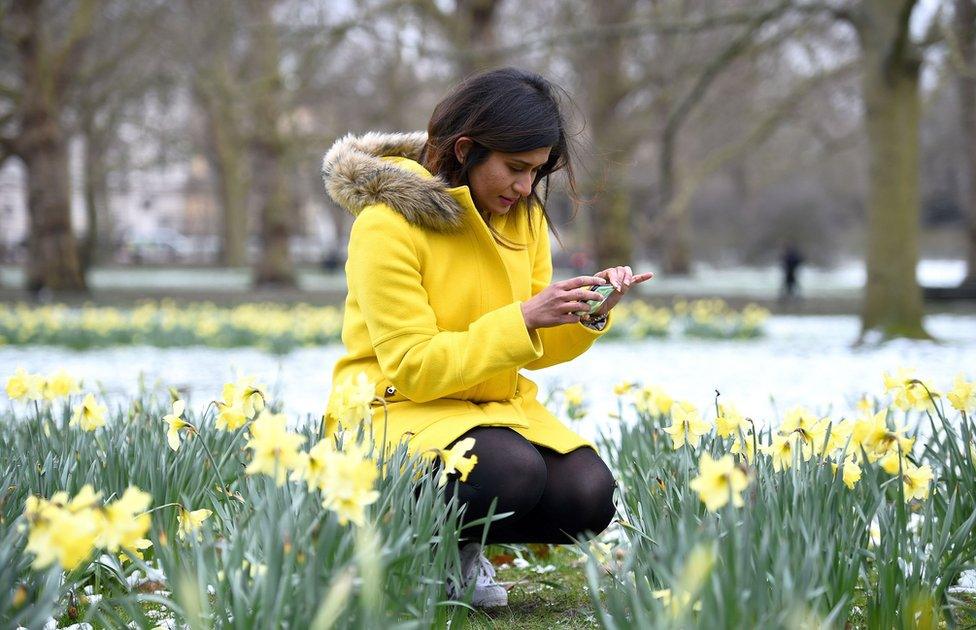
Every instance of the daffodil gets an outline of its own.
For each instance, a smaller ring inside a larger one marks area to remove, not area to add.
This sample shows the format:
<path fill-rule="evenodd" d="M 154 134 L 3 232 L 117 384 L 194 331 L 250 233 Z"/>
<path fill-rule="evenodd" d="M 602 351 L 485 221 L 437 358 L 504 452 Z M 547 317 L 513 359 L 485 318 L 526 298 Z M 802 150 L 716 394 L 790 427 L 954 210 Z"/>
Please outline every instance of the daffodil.
<path fill-rule="evenodd" d="M 198 539 L 201 538 L 199 531 L 204 521 L 212 515 L 212 511 L 208 509 L 189 510 L 179 505 L 177 516 L 178 518 L 178 535 L 180 540 L 185 540 L 186 535 L 197 533 Z"/>
<path fill-rule="evenodd" d="M 332 456 L 335 452 L 334 441 L 328 437 L 318 441 L 307 453 L 299 453 L 292 476 L 292 480 L 305 481 L 310 490 L 323 490 L 330 481 L 329 466 Z"/>
<path fill-rule="evenodd" d="M 372 403 L 376 397 L 375 386 L 364 371 L 360 371 L 354 378 L 349 378 L 337 384 L 330 396 L 328 407 L 325 414 L 327 425 L 334 428 L 340 423 L 345 429 L 350 429 L 362 422 L 370 422 L 373 414 Z"/>
<path fill-rule="evenodd" d="M 617 384 L 613 387 L 613 391 L 616 396 L 623 396 L 625 395 L 637 387 L 637 384 L 631 381 L 625 381 Z"/>
<path fill-rule="evenodd" d="M 676 619 L 682 616 L 689 607 L 691 605 L 696 611 L 701 609 L 701 602 L 697 601 L 692 604 L 692 597 L 691 593 L 685 592 L 680 592 L 676 595 L 673 595 L 671 589 L 658 589 L 651 592 L 653 598 L 661 600 L 662 604 L 672 618 Z"/>
<path fill-rule="evenodd" d="M 577 406 L 582 405 L 584 401 L 584 394 L 583 385 L 578 384 L 565 388 L 564 393 L 566 404 Z"/>
<path fill-rule="evenodd" d="M 804 460 L 809 460 L 815 452 L 820 452 L 825 446 L 825 440 L 830 421 L 826 418 L 820 419 L 808 410 L 802 407 L 796 407 L 787 411 L 779 432 L 785 435 L 795 434 L 801 447 Z"/>
<path fill-rule="evenodd" d="M 6 386 L 6 393 L 11 400 L 23 401 L 30 400 L 38 401 L 44 398 L 45 380 L 43 376 L 29 373 L 23 368 L 17 368 L 13 376 L 9 377 Z"/>
<path fill-rule="evenodd" d="M 47 399 L 52 400 L 69 396 L 81 392 L 78 380 L 63 370 L 59 370 L 46 378 L 43 395 Z"/>
<path fill-rule="evenodd" d="M 862 471 L 856 460 L 852 458 L 845 458 L 842 471 L 842 478 L 843 482 L 849 489 L 853 489 L 859 479 L 860 479 Z M 835 474 L 841 466 L 833 462 L 832 467 Z"/>
<path fill-rule="evenodd" d="M 841 420 L 830 425 L 830 430 L 827 444 L 824 450 L 825 455 L 826 454 L 842 451 L 847 446 L 849 456 L 856 456 L 860 445 L 851 442 L 854 430 L 854 422 L 846 418 L 841 419 Z"/>
<path fill-rule="evenodd" d="M 692 480 L 689 484 L 690 488 L 698 492 L 701 501 L 705 503 L 707 509 L 717 511 L 731 500 L 734 506 L 739 507 L 744 504 L 741 493 L 748 485 L 748 477 L 735 463 L 731 455 L 725 455 L 714 461 L 708 453 L 703 453 L 700 462 L 699 476 Z"/>
<path fill-rule="evenodd" d="M 885 391 L 894 393 L 894 405 L 902 410 L 930 410 L 934 407 L 928 393 L 934 397 L 938 395 L 932 388 L 926 386 L 913 376 L 914 371 L 906 368 L 900 368 L 893 374 L 885 372 L 883 376 Z"/>
<path fill-rule="evenodd" d="M 718 414 L 716 420 L 716 432 L 719 437 L 726 438 L 730 436 L 735 436 L 739 430 L 744 432 L 749 428 L 749 424 L 733 405 L 718 404 Z"/>
<path fill-rule="evenodd" d="M 177 451 L 181 443 L 180 431 L 186 429 L 191 432 L 197 431 L 194 426 L 182 419 L 182 415 L 185 410 L 185 401 L 180 399 L 173 402 L 172 407 L 172 413 L 163 416 L 163 420 L 168 424 L 167 437 L 168 444 L 173 451 Z"/>
<path fill-rule="evenodd" d="M 687 402 L 681 402 L 671 407 L 672 424 L 664 429 L 671 438 L 674 450 L 686 444 L 696 448 L 699 444 L 702 436 L 708 433 L 711 427 L 701 417 L 694 405 Z"/>
<path fill-rule="evenodd" d="M 265 396 L 261 387 L 255 384 L 254 377 L 246 376 L 240 378 L 234 383 L 225 384 L 222 391 L 222 396 L 224 404 L 232 406 L 239 402 L 244 415 L 248 418 L 252 418 L 257 413 L 263 410 Z"/>
<path fill-rule="evenodd" d="M 925 499 L 929 493 L 930 484 L 933 478 L 933 471 L 929 465 L 918 466 L 907 460 L 903 464 L 902 473 L 902 477 L 905 500 L 907 502 L 913 499 Z"/>
<path fill-rule="evenodd" d="M 954 380 L 953 387 L 946 396 L 952 406 L 957 410 L 971 415 L 976 409 L 976 381 L 968 382 L 964 379 L 962 375 L 957 375 Z"/>
<path fill-rule="evenodd" d="M 566 388 L 563 393 L 566 406 L 566 413 L 569 419 L 574 420 L 579 420 L 585 417 L 586 411 L 584 404 L 584 390 L 582 385 L 577 384 Z"/>
<path fill-rule="evenodd" d="M 730 451 L 733 454 L 744 456 L 747 462 L 751 464 L 755 458 L 755 442 L 753 438 L 753 433 L 751 429 L 748 432 L 738 431 L 734 436 Z"/>
<path fill-rule="evenodd" d="M 458 441 L 449 449 L 440 453 L 443 465 L 438 482 L 438 487 L 442 487 L 447 483 L 449 475 L 456 472 L 462 482 L 466 481 L 470 472 L 477 463 L 478 459 L 477 455 L 473 454 L 465 458 L 465 454 L 473 448 L 475 444 L 475 438 L 469 437 Z"/>
<path fill-rule="evenodd" d="M 894 456 L 894 468 L 897 472 L 897 458 L 908 456 L 914 444 L 914 438 L 906 437 L 904 427 L 900 426 L 889 428 L 886 418 L 886 411 L 882 410 L 875 414 L 864 426 L 866 430 L 861 438 L 863 446 L 868 453 L 870 462 L 888 458 L 885 468 L 892 475 L 892 456 Z"/>
<path fill-rule="evenodd" d="M 796 434 L 782 435 L 777 434 L 772 437 L 771 444 L 762 446 L 761 445 L 760 450 L 771 457 L 774 470 L 779 471 L 785 470 L 792 466 L 795 447 L 797 440 Z"/>
<path fill-rule="evenodd" d="M 135 549 L 137 544 L 143 540 L 150 526 L 150 515 L 146 512 L 151 502 L 151 495 L 131 485 L 119 499 L 105 506 L 101 512 L 103 518 L 98 542 L 99 546 L 111 552 L 117 552 L 120 548 Z"/>
<path fill-rule="evenodd" d="M 642 414 L 652 416 L 665 415 L 670 412 L 673 404 L 673 400 L 662 388 L 654 386 L 647 386 L 640 389 L 636 392 L 634 404 L 636 410 Z"/>
<path fill-rule="evenodd" d="M 218 411 L 215 426 L 219 430 L 233 431 L 244 425 L 247 420 L 247 416 L 242 401 L 237 400 L 229 403 L 222 401 L 217 402 Z"/>
<path fill-rule="evenodd" d="M 250 475 L 263 473 L 273 477 L 279 486 L 283 485 L 289 471 L 294 469 L 300 460 L 298 448 L 305 442 L 305 437 L 286 430 L 286 417 L 282 414 L 274 414 L 264 409 L 251 426 L 251 436 L 246 446 L 253 449 L 253 457 L 245 472 Z"/>
<path fill-rule="evenodd" d="M 95 547 L 104 518 L 100 514 L 96 507 L 101 495 L 86 484 L 75 497 L 69 500 L 67 493 L 60 491 L 54 494 L 49 500 L 34 496 L 28 497 L 24 512 L 29 528 L 28 541 L 25 548 L 35 556 L 32 566 L 36 569 L 42 569 L 57 561 L 64 570 L 73 570 L 90 556 Z"/>
<path fill-rule="evenodd" d="M 97 402 L 93 394 L 89 393 L 85 397 L 82 402 L 74 407 L 74 411 L 68 426 L 80 425 L 83 430 L 90 432 L 95 430 L 105 424 L 105 415 L 107 410 L 106 406 Z"/>
<path fill-rule="evenodd" d="M 379 473 L 375 462 L 367 456 L 363 449 L 355 444 L 347 444 L 344 451 L 335 451 L 329 454 L 329 480 L 323 489 L 323 507 L 333 511 L 338 515 L 340 525 L 344 525 L 350 521 L 361 526 L 365 520 L 365 507 L 375 502 L 379 496 L 379 492 L 374 489 L 376 479 Z"/>

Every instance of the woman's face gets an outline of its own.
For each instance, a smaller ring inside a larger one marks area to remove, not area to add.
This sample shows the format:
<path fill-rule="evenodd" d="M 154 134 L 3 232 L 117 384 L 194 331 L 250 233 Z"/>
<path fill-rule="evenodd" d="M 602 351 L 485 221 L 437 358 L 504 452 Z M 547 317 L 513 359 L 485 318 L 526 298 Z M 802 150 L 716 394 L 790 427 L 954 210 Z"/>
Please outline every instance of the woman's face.
<path fill-rule="evenodd" d="M 486 160 L 475 166 L 469 171 L 468 184 L 477 209 L 482 213 L 505 214 L 522 199 L 529 196 L 538 170 L 545 165 L 549 158 L 551 147 L 544 147 L 530 151 L 514 153 L 491 152 Z M 462 137 L 454 147 L 459 159 L 462 163 L 471 145 L 470 140 Z"/>

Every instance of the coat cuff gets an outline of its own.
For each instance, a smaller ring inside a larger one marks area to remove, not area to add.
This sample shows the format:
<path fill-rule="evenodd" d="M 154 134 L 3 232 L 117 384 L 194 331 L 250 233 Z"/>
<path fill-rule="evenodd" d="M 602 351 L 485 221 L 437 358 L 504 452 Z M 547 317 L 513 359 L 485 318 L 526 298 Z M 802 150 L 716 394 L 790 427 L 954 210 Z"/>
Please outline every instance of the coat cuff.
<path fill-rule="evenodd" d="M 529 332 L 521 309 L 522 301 L 518 301 L 494 311 L 501 320 L 502 329 L 511 333 L 509 349 L 511 349 L 513 362 L 520 365 L 540 358 L 544 353 L 542 341 L 537 331 Z"/>

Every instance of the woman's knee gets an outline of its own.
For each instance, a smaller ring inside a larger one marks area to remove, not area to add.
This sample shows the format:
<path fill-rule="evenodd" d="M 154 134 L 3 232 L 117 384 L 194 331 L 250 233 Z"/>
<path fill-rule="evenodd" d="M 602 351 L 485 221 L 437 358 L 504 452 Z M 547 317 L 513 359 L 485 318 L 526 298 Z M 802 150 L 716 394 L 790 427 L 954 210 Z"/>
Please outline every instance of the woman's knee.
<path fill-rule="evenodd" d="M 576 532 L 590 531 L 596 533 L 603 531 L 610 523 L 617 512 L 613 501 L 616 482 L 612 473 L 599 456 L 591 449 L 582 449 L 576 457 L 580 461 L 574 462 L 574 469 L 578 471 L 571 493 L 562 493 L 568 505 L 564 506 L 565 511 L 575 522 Z"/>

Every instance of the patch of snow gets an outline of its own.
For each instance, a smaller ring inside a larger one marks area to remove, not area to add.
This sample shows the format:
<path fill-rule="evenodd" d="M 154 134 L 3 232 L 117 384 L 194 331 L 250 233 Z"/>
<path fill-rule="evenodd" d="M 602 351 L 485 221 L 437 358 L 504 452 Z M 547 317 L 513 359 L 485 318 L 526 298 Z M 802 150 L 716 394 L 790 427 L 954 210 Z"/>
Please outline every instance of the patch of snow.
<path fill-rule="evenodd" d="M 724 400 L 761 423 L 774 422 L 791 406 L 804 405 L 817 412 L 837 414 L 852 410 L 861 394 L 882 395 L 882 372 L 901 366 L 916 367 L 918 375 L 940 389 L 950 385 L 955 374 L 969 370 L 967 377 L 976 378 L 976 316 L 943 314 L 926 317 L 926 326 L 941 342 L 900 340 L 855 348 L 851 345 L 859 333 L 859 319 L 854 316 L 772 316 L 766 323 L 767 336 L 755 340 L 653 339 L 637 342 L 603 338 L 578 359 L 539 371 L 524 370 L 522 374 L 538 383 L 542 400 L 550 387 L 583 383 L 589 412 L 581 422 L 567 423 L 585 437 L 593 438 L 601 431 L 612 433 L 619 422 L 610 415 L 618 411 L 613 386 L 627 379 L 663 387 L 673 398 L 690 401 L 703 410 L 710 410 L 716 388 Z M 238 372 L 253 375 L 284 403 L 284 409 L 295 423 L 318 418 L 326 403 L 331 385 L 332 366 L 345 352 L 341 345 L 301 349 L 279 358 L 256 349 L 173 348 L 129 347 L 83 351 L 49 347 L 0 347 L 0 379 L 20 367 L 45 373 L 61 368 L 83 379 L 87 388 L 104 387 L 109 404 L 120 404 L 138 391 L 141 376 L 165 398 L 164 387 L 173 386 L 183 390 L 191 410 L 199 413 Z"/>

